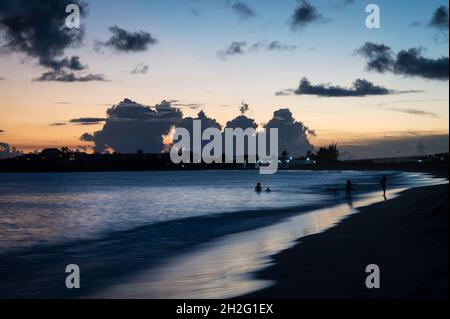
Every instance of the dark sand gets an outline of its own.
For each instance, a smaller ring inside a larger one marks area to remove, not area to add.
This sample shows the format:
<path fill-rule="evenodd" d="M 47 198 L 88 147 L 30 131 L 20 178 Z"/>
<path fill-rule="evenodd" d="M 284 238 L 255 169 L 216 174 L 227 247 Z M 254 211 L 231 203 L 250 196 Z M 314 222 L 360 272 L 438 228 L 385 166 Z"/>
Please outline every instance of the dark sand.
<path fill-rule="evenodd" d="M 360 213 L 353 215 L 335 227 L 323 233 L 302 238 L 297 245 L 274 256 L 275 264 L 257 274 L 258 278 L 274 280 L 276 285 L 242 297 L 247 298 L 431 298 L 448 298 L 449 216 L 449 196 L 448 185 L 443 185 L 413 189 L 403 192 L 400 197 L 360 209 Z M 368 264 L 377 264 L 381 271 L 381 289 L 367 289 L 365 283 L 366 276 L 365 269 Z"/>

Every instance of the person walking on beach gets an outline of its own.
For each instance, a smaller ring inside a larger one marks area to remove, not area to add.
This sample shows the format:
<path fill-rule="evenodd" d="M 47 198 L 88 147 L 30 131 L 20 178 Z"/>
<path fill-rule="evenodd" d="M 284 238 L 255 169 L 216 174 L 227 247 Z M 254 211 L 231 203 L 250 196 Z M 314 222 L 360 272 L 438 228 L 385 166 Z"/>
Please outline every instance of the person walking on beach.
<path fill-rule="evenodd" d="M 382 188 L 383 194 L 383 196 L 386 200 L 386 191 L 387 183 L 387 179 L 386 175 L 383 175 L 381 180 L 380 184 Z"/>
<path fill-rule="evenodd" d="M 352 182 L 349 180 L 347 180 L 346 185 L 346 189 L 347 199 L 350 200 L 352 199 Z"/>

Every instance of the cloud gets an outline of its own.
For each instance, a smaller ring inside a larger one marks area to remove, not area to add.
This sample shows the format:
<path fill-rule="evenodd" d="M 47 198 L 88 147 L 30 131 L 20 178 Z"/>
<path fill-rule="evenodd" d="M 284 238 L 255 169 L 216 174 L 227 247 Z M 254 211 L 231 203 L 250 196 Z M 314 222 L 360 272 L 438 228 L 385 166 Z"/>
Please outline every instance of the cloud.
<path fill-rule="evenodd" d="M 189 108 L 193 110 L 196 110 L 204 106 L 202 105 L 204 104 L 196 103 L 179 103 L 179 101 L 177 101 L 172 103 L 173 106 L 184 108 Z"/>
<path fill-rule="evenodd" d="M 200 16 L 201 13 L 200 13 L 199 9 L 195 8 L 190 8 L 189 11 L 189 13 L 193 16 L 197 17 Z"/>
<path fill-rule="evenodd" d="M 352 87 L 346 88 L 346 87 L 327 85 L 326 84 L 312 85 L 307 78 L 303 78 L 300 82 L 298 88 L 294 90 L 290 89 L 280 91 L 275 93 L 277 96 L 293 94 L 298 95 L 314 95 L 322 97 L 362 97 L 372 95 L 386 95 L 396 93 L 395 91 L 376 85 L 364 79 L 358 79 L 354 81 Z"/>
<path fill-rule="evenodd" d="M 392 107 L 390 108 L 386 108 L 386 110 L 394 111 L 408 114 L 420 116 L 431 117 L 437 117 L 437 114 L 435 113 L 425 111 L 417 109 L 409 108 L 403 109 L 405 108 L 396 108 Z"/>
<path fill-rule="evenodd" d="M 68 123 L 60 122 L 54 122 L 56 123 L 51 123 L 50 126 L 56 127 L 60 126 L 64 126 Z"/>
<path fill-rule="evenodd" d="M 273 50 L 282 51 L 291 51 L 296 49 L 298 47 L 294 45 L 289 45 L 283 44 L 279 41 L 273 41 L 268 44 L 266 49 L 269 51 L 275 51 Z"/>
<path fill-rule="evenodd" d="M 81 17 L 85 17 L 87 10 L 87 3 L 81 0 L 49 0 L 44 2 L 24 0 L 0 0 L 0 32 L 6 43 L 1 48 L 2 53 L 23 53 L 26 57 L 37 60 L 38 64 L 51 71 L 37 79 L 44 81 L 60 81 L 69 77 L 71 82 L 79 80 L 85 82 L 91 79 L 97 79 L 97 76 L 87 75 L 79 75 L 80 71 L 87 69 L 87 66 L 82 64 L 78 56 L 64 57 L 66 49 L 81 46 L 84 35 L 84 27 L 82 26 L 78 29 L 68 29 L 63 27 L 67 16 L 65 9 L 68 4 L 75 4 L 79 6 Z"/>
<path fill-rule="evenodd" d="M 112 34 L 111 38 L 104 42 L 98 41 L 97 40 L 95 44 L 97 49 L 101 47 L 109 47 L 113 49 L 117 52 L 121 53 L 142 52 L 148 50 L 149 47 L 157 44 L 158 40 L 153 37 L 150 33 L 144 31 L 132 32 L 128 31 L 117 26 L 112 26 L 108 28 Z"/>
<path fill-rule="evenodd" d="M 241 115 L 231 120 L 226 123 L 226 128 L 233 128 L 233 129 L 237 128 L 241 128 L 244 130 L 251 128 L 256 129 L 258 126 L 254 119 L 252 119 L 244 115 Z"/>
<path fill-rule="evenodd" d="M 274 112 L 273 117 L 265 126 L 266 129 L 274 128 L 278 128 L 279 144 L 278 150 L 280 154 L 284 151 L 286 151 L 292 156 L 304 156 L 309 151 L 314 151 L 314 146 L 309 141 L 307 135 L 307 131 L 312 131 L 301 122 L 296 121 L 289 109 L 281 109 Z"/>
<path fill-rule="evenodd" d="M 163 136 L 167 135 L 172 127 L 182 119 L 182 112 L 178 109 L 171 106 L 170 102 L 164 101 L 152 108 L 124 98 L 123 101 L 107 110 L 107 118 L 102 130 L 93 133 L 94 152 L 102 152 L 109 148 L 121 153 L 134 153 L 139 149 L 149 153 L 159 153 L 164 149 Z"/>
<path fill-rule="evenodd" d="M 132 74 L 144 74 L 148 73 L 149 70 L 149 66 L 142 63 L 138 63 L 130 72 Z"/>
<path fill-rule="evenodd" d="M 79 139 L 82 141 L 87 142 L 94 142 L 95 140 L 94 135 L 87 133 L 83 133 L 85 134 L 81 135 Z"/>
<path fill-rule="evenodd" d="M 99 124 L 106 121 L 106 119 L 104 118 L 93 118 L 90 117 L 86 118 L 82 118 L 72 119 L 68 122 L 75 124 L 86 125 L 92 125 Z"/>
<path fill-rule="evenodd" d="M 449 57 L 442 57 L 435 59 L 426 58 L 422 56 L 422 50 L 419 48 L 413 48 L 406 50 L 402 50 L 395 55 L 391 48 L 382 44 L 376 44 L 368 42 L 356 51 L 356 52 L 367 59 L 367 69 L 379 72 L 380 73 L 391 72 L 400 75 L 414 77 L 419 77 L 432 80 L 439 80 L 444 81 L 449 79 Z"/>
<path fill-rule="evenodd" d="M 285 44 L 277 40 L 267 42 L 257 42 L 253 44 L 249 45 L 246 41 L 234 41 L 226 48 L 218 52 L 219 57 L 225 60 L 227 58 L 236 55 L 241 55 L 245 54 L 249 52 L 256 52 L 261 50 L 270 51 L 292 51 L 298 48 L 296 45 Z"/>
<path fill-rule="evenodd" d="M 56 82 L 84 82 L 103 81 L 107 81 L 104 75 L 98 74 L 78 75 L 72 72 L 57 71 L 59 72 L 50 71 L 43 74 L 37 78 L 33 79 L 33 81 L 42 82 L 49 82 L 47 81 Z"/>
<path fill-rule="evenodd" d="M 285 89 L 275 92 L 275 95 L 278 96 L 289 96 L 294 94 L 296 90 L 294 89 Z"/>
<path fill-rule="evenodd" d="M 247 4 L 243 2 L 239 1 L 232 2 L 228 1 L 228 4 L 233 11 L 241 20 L 245 20 L 256 16 L 256 15 L 253 9 Z"/>
<path fill-rule="evenodd" d="M 428 25 L 433 28 L 435 28 L 441 31 L 447 31 L 448 33 L 449 23 L 449 11 L 448 7 L 443 6 L 439 6 L 435 11 Z"/>
<path fill-rule="evenodd" d="M 5 131 L 1 129 L 0 130 L 0 134 L 6 133 L 5 132 Z"/>
<path fill-rule="evenodd" d="M 193 129 L 193 121 L 195 120 L 199 120 L 201 125 L 201 132 L 202 132 L 208 128 L 216 128 L 220 130 L 222 128 L 220 124 L 214 119 L 207 116 L 204 111 L 200 111 L 197 116 L 196 118 L 188 117 L 183 119 L 176 124 L 175 127 L 180 128 L 184 128 L 189 131 L 191 139 L 190 142 L 191 147 L 193 147 L 193 140 L 194 136 Z M 210 142 L 208 141 L 203 141 L 202 139 L 202 147 L 203 147 Z"/>
<path fill-rule="evenodd" d="M 233 41 L 228 47 L 223 50 L 219 51 L 218 54 L 222 59 L 226 59 L 228 57 L 236 55 L 242 55 L 246 52 L 245 51 L 247 44 L 247 42 L 243 41 Z"/>
<path fill-rule="evenodd" d="M 289 22 L 292 30 L 295 31 L 300 30 L 313 23 L 317 22 L 324 21 L 323 16 L 318 12 L 317 8 L 313 6 L 307 1 L 301 1 L 300 7 L 297 7 Z"/>
<path fill-rule="evenodd" d="M 6 79 L 4 77 L 0 77 L 0 81 L 2 81 Z"/>
<path fill-rule="evenodd" d="M 2 142 L 0 142 L 0 159 L 4 159 L 13 158 L 21 155 L 21 152 L 17 150 L 13 147 L 10 147 L 10 145 L 6 143 Z"/>

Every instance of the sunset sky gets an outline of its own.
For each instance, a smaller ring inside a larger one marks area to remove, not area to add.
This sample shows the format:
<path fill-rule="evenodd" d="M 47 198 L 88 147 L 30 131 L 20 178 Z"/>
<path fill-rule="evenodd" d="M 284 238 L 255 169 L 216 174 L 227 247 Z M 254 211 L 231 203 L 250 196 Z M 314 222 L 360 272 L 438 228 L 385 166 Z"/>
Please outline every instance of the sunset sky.
<path fill-rule="evenodd" d="M 259 124 L 268 123 L 276 109 L 289 108 L 295 119 L 317 133 L 308 137 L 315 147 L 331 142 L 362 147 L 392 141 L 408 144 L 422 142 L 429 151 L 448 151 L 449 113 L 449 93 L 448 70 L 436 70 L 441 62 L 448 67 L 448 2 L 440 0 L 420 1 L 376 1 L 381 10 L 381 29 L 368 29 L 365 24 L 367 5 L 375 1 L 325 0 L 321 1 L 271 0 L 224 1 L 216 0 L 137 0 L 129 1 L 95 0 L 81 6 L 86 15 L 80 19 L 84 28 L 83 41 L 61 47 L 62 51 L 51 57 L 59 61 L 66 57 L 78 56 L 81 64 L 89 67 L 75 73 L 81 76 L 98 75 L 90 80 L 74 81 L 35 80 L 47 72 L 56 70 L 43 62 L 42 50 L 10 44 L 19 35 L 3 20 L 20 13 L 22 1 L 0 0 L 0 141 L 25 151 L 50 147 L 68 146 L 75 148 L 91 144 L 79 139 L 82 134 L 102 130 L 103 122 L 91 125 L 75 119 L 106 118 L 106 110 L 127 98 L 147 106 L 154 106 L 164 100 L 171 101 L 183 111 L 184 116 L 194 116 L 201 110 L 222 125 L 239 115 L 239 107 L 242 101 L 249 104 L 251 110 L 246 114 Z M 399 52 L 419 47 L 416 58 L 425 66 L 414 74 L 408 66 L 398 69 L 399 63 L 385 66 L 384 70 L 368 69 L 369 54 L 364 55 L 360 49 L 367 43 L 389 46 L 394 59 Z M 144 45 L 127 49 L 114 46 L 112 26 L 129 34 L 143 36 Z M 360 92 L 351 85 L 356 79 L 365 79 L 384 92 Z M 44 13 L 42 25 L 54 18 L 59 22 L 67 13 Z M 298 83 L 306 77 L 310 86 L 301 90 Z M 445 21 L 445 12 L 436 10 L 442 6 L 447 8 Z M 80 1 L 58 1 L 66 4 Z"/>

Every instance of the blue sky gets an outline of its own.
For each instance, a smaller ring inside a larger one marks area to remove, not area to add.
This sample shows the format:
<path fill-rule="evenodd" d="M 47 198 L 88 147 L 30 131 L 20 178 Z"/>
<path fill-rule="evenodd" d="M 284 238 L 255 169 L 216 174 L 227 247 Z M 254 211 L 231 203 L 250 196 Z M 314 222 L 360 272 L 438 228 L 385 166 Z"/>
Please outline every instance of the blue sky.
<path fill-rule="evenodd" d="M 440 0 L 422 1 L 367 1 L 355 0 L 353 4 L 347 4 L 342 0 L 323 0 L 310 1 L 323 18 L 295 32 L 290 29 L 289 20 L 301 2 L 294 0 L 243 0 L 254 12 L 255 16 L 242 20 L 230 7 L 231 0 L 136 0 L 130 1 L 108 0 L 89 1 L 88 15 L 82 19 L 86 32 L 82 47 L 66 49 L 65 55 L 78 55 L 83 63 L 89 64 L 89 72 L 104 74 L 109 82 L 70 83 L 32 82 L 44 69 L 21 53 L 0 56 L 1 77 L 6 79 L 0 82 L 1 96 L 4 103 L 0 108 L 0 129 L 5 131 L 9 140 L 17 144 L 74 143 L 84 128 L 76 127 L 49 128 L 49 123 L 82 117 L 103 117 L 107 108 L 127 97 L 147 105 L 154 105 L 164 99 L 200 104 L 207 114 L 223 124 L 238 114 L 239 103 L 244 99 L 250 106 L 249 115 L 259 123 L 266 123 L 278 107 L 290 108 L 295 118 L 319 132 L 314 144 L 321 144 L 336 140 L 343 143 L 385 136 L 387 131 L 399 134 L 418 132 L 422 134 L 448 134 L 448 81 L 437 81 L 388 73 L 367 72 L 365 59 L 355 54 L 355 50 L 367 42 L 382 43 L 392 48 L 394 52 L 420 47 L 425 57 L 435 59 L 448 55 L 448 35 L 427 26 L 435 9 L 448 3 Z M 326 83 L 349 88 L 356 79 L 361 78 L 392 90 L 403 91 L 422 91 L 418 93 L 362 97 L 328 98 L 306 95 L 275 96 L 276 91 L 296 88 L 302 77 L 306 77 L 314 84 Z M 103 47 L 100 52 L 94 50 L 94 40 L 105 41 L 112 35 L 108 28 L 114 25 L 129 31 L 148 31 L 159 42 L 142 52 L 118 53 Z M 221 60 L 217 53 L 227 48 L 233 41 L 246 41 L 250 47 L 253 43 L 277 41 L 283 44 L 296 46 L 296 50 L 248 52 Z M 377 3 L 381 10 L 381 29 L 366 29 L 366 6 L 371 3 Z M 140 63 L 149 67 L 149 73 L 140 75 L 130 74 L 130 70 Z M 430 113 L 436 116 L 424 116 L 404 112 L 412 109 Z M 28 137 L 26 132 L 32 130 L 40 131 L 41 139 Z M 182 112 L 190 116 L 199 111 L 186 108 Z M 62 101 L 68 104 L 55 107 L 55 103 Z M 380 105 L 397 105 L 388 110 Z M 54 134 L 64 137 L 55 141 Z M 414 22 L 419 22 L 419 26 L 410 26 Z M 24 89 L 29 93 L 25 96 L 21 93 Z"/>

